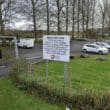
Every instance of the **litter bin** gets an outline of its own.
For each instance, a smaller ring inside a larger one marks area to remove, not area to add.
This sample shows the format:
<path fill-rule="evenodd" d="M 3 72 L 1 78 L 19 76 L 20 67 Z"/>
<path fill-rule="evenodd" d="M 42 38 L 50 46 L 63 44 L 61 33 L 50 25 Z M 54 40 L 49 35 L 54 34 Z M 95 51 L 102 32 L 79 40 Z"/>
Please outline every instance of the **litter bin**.
<path fill-rule="evenodd" d="M 2 52 L 0 48 L 0 59 L 2 59 Z"/>

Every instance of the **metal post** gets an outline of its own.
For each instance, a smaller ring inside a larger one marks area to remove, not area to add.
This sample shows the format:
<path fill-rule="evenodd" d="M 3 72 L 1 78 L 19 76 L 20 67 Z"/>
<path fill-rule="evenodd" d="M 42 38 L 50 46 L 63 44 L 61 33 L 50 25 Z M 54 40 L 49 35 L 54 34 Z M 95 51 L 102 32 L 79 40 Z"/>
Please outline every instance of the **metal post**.
<path fill-rule="evenodd" d="M 17 42 L 17 38 L 15 37 L 14 37 L 15 47 L 15 51 L 16 59 L 20 58 L 19 57 L 18 52 Z"/>
<path fill-rule="evenodd" d="M 67 63 L 65 61 L 64 66 L 64 87 L 66 87 L 67 83 Z"/>
<path fill-rule="evenodd" d="M 48 80 L 48 60 L 46 60 L 46 84 Z"/>

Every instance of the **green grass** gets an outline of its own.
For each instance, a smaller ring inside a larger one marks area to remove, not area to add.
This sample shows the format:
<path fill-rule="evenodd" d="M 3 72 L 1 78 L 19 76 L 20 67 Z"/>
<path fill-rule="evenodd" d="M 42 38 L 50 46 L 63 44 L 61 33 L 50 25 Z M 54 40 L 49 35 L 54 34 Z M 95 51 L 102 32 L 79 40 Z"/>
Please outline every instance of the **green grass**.
<path fill-rule="evenodd" d="M 110 91 L 110 55 L 106 55 L 108 56 L 104 56 L 108 60 L 104 61 L 99 61 L 95 59 L 99 57 L 100 56 L 91 56 L 88 58 L 84 59 L 78 58 L 73 59 L 75 60 L 71 60 L 71 62 L 67 64 L 70 69 L 69 70 L 68 74 L 70 75 L 69 79 L 71 79 L 71 86 L 74 91 L 87 90 L 87 89 L 104 92 Z M 58 89 L 62 89 L 64 86 L 64 63 L 60 62 L 54 62 L 50 61 L 49 64 L 49 71 L 48 84 L 52 87 L 54 87 Z M 32 80 L 40 82 L 40 83 L 44 83 L 45 79 L 45 63 L 43 62 L 44 63 L 40 63 L 35 66 L 33 71 L 32 74 L 24 74 L 20 75 L 21 78 L 25 78 L 27 80 L 32 81 Z"/>
<path fill-rule="evenodd" d="M 47 101 L 44 101 L 38 97 L 35 97 L 28 94 L 19 90 L 19 89 L 14 86 L 9 78 L 10 77 L 6 77 L 4 78 L 0 78 L 0 110 L 64 110 L 64 107 L 60 105 L 51 104 L 46 102 Z"/>

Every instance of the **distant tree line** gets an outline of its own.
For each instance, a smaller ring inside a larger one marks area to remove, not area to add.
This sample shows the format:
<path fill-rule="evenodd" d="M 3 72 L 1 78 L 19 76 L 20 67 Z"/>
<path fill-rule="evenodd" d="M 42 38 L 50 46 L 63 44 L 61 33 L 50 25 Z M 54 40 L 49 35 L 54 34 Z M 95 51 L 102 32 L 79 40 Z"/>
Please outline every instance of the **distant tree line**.
<path fill-rule="evenodd" d="M 3 35 L 5 34 L 5 31 L 7 24 L 13 23 L 17 21 L 24 20 L 31 22 L 31 24 L 30 24 L 32 28 L 34 33 L 34 37 L 37 38 L 37 30 L 38 32 L 40 26 L 48 28 L 46 29 L 48 34 L 50 34 L 50 31 L 55 30 L 59 36 L 63 30 L 67 35 L 70 30 L 72 33 L 72 38 L 73 40 L 76 36 L 79 37 L 81 36 L 86 38 L 91 37 L 96 38 L 95 33 L 97 33 L 98 29 L 97 31 L 98 27 L 100 29 L 100 33 L 103 38 L 105 34 L 105 29 L 107 29 L 107 34 L 110 35 L 110 1 L 108 0 L 104 0 L 100 1 L 96 0 L 0 0 L 0 34 Z"/>

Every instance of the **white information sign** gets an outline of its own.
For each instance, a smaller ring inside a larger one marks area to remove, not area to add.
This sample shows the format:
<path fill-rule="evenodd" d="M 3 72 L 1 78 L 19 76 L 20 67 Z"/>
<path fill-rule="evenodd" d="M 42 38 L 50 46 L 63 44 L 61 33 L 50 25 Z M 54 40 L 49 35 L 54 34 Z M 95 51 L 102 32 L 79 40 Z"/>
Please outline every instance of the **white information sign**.
<path fill-rule="evenodd" d="M 70 58 L 70 36 L 64 35 L 44 35 L 43 38 L 43 59 L 50 60 L 61 61 L 65 62 L 69 62 Z"/>

